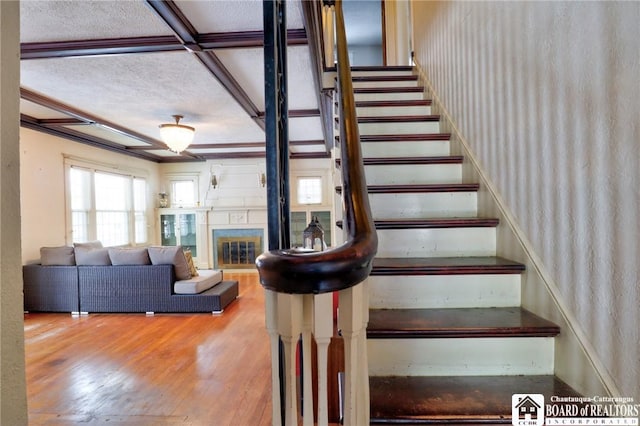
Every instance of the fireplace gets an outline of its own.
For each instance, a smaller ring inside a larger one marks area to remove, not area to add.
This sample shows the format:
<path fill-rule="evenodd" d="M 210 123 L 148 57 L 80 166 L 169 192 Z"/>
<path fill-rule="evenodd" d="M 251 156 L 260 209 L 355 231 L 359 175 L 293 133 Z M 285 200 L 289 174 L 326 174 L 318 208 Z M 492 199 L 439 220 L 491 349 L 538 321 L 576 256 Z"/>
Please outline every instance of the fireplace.
<path fill-rule="evenodd" d="M 263 252 L 263 229 L 219 229 L 213 231 L 213 256 L 215 269 L 255 269 L 255 258 Z"/>

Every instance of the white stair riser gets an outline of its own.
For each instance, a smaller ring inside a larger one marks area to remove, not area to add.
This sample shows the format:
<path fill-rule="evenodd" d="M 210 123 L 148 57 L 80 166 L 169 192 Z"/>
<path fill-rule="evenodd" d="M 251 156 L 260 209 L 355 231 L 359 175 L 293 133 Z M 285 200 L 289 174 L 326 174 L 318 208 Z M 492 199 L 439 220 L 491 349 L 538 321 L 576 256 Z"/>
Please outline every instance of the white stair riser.
<path fill-rule="evenodd" d="M 405 142 L 399 141 L 391 141 L 387 142 L 362 142 L 361 146 L 363 157 L 378 158 L 386 158 L 420 156 L 445 156 L 450 155 L 450 145 L 449 141 L 410 141 Z"/>
<path fill-rule="evenodd" d="M 381 185 L 388 184 L 392 185 L 407 184 L 453 183 L 460 183 L 462 178 L 462 164 L 408 164 L 406 165 L 373 165 L 365 166 L 365 172 L 366 180 L 368 185 Z"/>
<path fill-rule="evenodd" d="M 404 135 L 417 134 L 431 134 L 440 133 L 440 123 L 436 121 L 423 121 L 419 122 L 396 122 L 374 123 L 359 123 L 359 131 L 360 135 L 391 135 L 400 134 Z"/>
<path fill-rule="evenodd" d="M 393 100 L 420 100 L 424 99 L 424 93 L 420 92 L 396 92 L 392 93 L 355 93 L 354 96 L 356 102 L 360 101 Z"/>
<path fill-rule="evenodd" d="M 352 83 L 354 88 L 374 88 L 397 87 L 418 87 L 418 80 L 401 80 L 399 81 L 355 81 Z"/>
<path fill-rule="evenodd" d="M 461 256 L 496 256 L 496 228 L 445 228 L 377 230 L 378 240 L 378 247 L 377 256 L 382 257 L 438 257 Z"/>
<path fill-rule="evenodd" d="M 401 309 L 453 308 L 478 308 L 519 306 L 521 301 L 520 274 L 479 274 L 477 275 L 434 275 L 412 276 L 379 276 L 373 275 L 368 278 L 370 290 L 370 308 Z"/>
<path fill-rule="evenodd" d="M 554 349 L 553 338 L 511 338 L 491 338 L 381 339 L 368 339 L 369 374 L 373 376 L 394 375 L 407 376 L 515 375 L 553 375 Z"/>
<path fill-rule="evenodd" d="M 358 107 L 356 112 L 358 117 L 375 116 L 395 116 L 418 115 L 432 115 L 431 106 L 417 105 L 415 106 L 404 106 L 382 107 Z"/>
<path fill-rule="evenodd" d="M 369 76 L 373 77 L 380 76 L 400 76 L 413 75 L 413 72 L 410 70 L 403 71 L 405 70 L 377 70 L 373 71 L 352 71 L 352 76 Z"/>
<path fill-rule="evenodd" d="M 437 193 L 411 193 L 389 194 L 369 194 L 369 199 L 372 212 L 375 219 L 421 219 L 427 217 L 473 217 L 477 215 L 477 194 L 473 192 L 439 192 Z"/>

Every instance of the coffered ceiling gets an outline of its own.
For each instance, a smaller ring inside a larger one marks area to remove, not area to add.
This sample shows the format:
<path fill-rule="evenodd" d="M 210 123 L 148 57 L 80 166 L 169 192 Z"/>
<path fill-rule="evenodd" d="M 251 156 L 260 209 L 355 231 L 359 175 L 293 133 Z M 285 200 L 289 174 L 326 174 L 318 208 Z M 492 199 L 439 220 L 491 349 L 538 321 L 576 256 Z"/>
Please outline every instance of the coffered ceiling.
<path fill-rule="evenodd" d="M 23 126 L 91 145 L 158 162 L 195 161 L 218 158 L 263 157 L 265 152 L 264 114 L 265 106 L 262 28 L 263 24 L 262 0 L 170 1 L 30 0 L 21 2 L 21 122 Z M 302 1 L 287 1 L 289 121 L 290 152 L 293 157 L 327 157 L 317 90 L 315 86 Z M 182 123 L 196 128 L 194 143 L 180 155 L 170 152 L 159 138 L 159 124 L 173 122 L 173 114 L 184 115 Z"/>

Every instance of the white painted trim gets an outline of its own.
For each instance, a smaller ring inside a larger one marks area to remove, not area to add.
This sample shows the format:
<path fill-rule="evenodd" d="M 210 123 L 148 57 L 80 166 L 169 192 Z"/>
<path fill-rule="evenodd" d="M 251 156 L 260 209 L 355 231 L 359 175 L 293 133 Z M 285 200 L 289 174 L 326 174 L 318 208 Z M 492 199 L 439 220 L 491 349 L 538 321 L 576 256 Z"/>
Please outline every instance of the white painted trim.
<path fill-rule="evenodd" d="M 600 383 L 611 396 L 622 396 L 613 379 L 607 371 L 574 314 L 569 311 L 560 294 L 558 287 L 546 269 L 524 233 L 517 224 L 516 220 L 490 179 L 484 172 L 465 138 L 448 111 L 443 105 L 420 63 L 414 59 L 416 70 L 425 88 L 425 93 L 430 95 L 432 102 L 432 107 L 436 108 L 441 116 L 441 122 L 448 122 L 452 136 L 452 141 L 456 139 L 464 151 L 465 161 L 469 161 L 484 186 L 504 218 L 501 223 L 507 226 L 535 269 L 535 273 L 539 276 L 562 318 L 566 322 L 566 327 L 561 325 L 562 333 L 568 332 L 574 335 L 580 350 L 585 356 L 593 372 L 598 378 Z M 579 368 L 583 372 L 589 370 Z M 570 381 L 568 384 L 574 386 Z"/>

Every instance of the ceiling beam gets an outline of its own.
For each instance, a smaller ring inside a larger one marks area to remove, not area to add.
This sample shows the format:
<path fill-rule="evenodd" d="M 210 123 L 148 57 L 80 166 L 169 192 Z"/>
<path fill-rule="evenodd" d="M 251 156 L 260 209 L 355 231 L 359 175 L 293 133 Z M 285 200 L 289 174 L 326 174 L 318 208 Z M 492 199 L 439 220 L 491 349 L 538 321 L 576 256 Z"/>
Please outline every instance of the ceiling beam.
<path fill-rule="evenodd" d="M 94 56 L 115 55 L 135 53 L 145 53 L 183 51 L 187 48 L 173 35 L 168 36 L 156 36 L 79 40 L 21 43 L 21 60 L 51 58 Z M 245 48 L 262 48 L 264 43 L 263 36 L 263 31 L 242 31 L 236 32 L 199 34 L 198 39 L 202 50 Z M 306 33 L 305 29 L 289 29 L 288 34 L 288 46 L 307 44 Z"/>
<path fill-rule="evenodd" d="M 90 124 L 99 126 L 102 128 L 120 135 L 140 141 L 149 145 L 148 149 L 153 149 L 166 150 L 169 148 L 162 142 L 114 123 L 80 110 L 24 88 L 20 88 L 20 92 L 21 98 L 71 117 L 71 119 L 63 119 L 61 122 L 56 119 L 47 120 L 38 122 L 42 128 L 64 128 L 61 126 L 73 124 L 75 125 Z M 195 160 L 199 160 L 199 157 L 188 153 L 181 154 L 190 157 Z M 49 121 L 47 126 L 43 125 Z M 68 120 L 76 120 L 70 122 Z"/>
<path fill-rule="evenodd" d="M 264 120 L 260 119 L 258 109 L 248 95 L 216 55 L 210 51 L 205 51 L 199 43 L 199 35 L 194 27 L 191 23 L 184 15 L 173 1 L 146 0 L 147 3 L 172 30 L 183 45 L 187 49 L 195 54 L 197 59 L 203 64 L 261 129 L 265 130 L 265 125 Z"/>
<path fill-rule="evenodd" d="M 48 125 L 43 123 L 43 121 L 25 114 L 21 114 L 20 122 L 21 126 L 27 128 L 55 136 L 98 148 L 154 162 L 160 162 L 161 157 L 144 151 L 132 151 L 122 145 L 91 135 L 90 135 L 57 125 Z"/>
<path fill-rule="evenodd" d="M 21 60 L 30 59 L 54 58 L 88 56 L 109 55 L 135 53 L 164 52 L 175 51 L 184 51 L 184 47 L 176 40 L 175 36 L 151 36 L 149 37 L 111 38 L 107 39 L 42 42 L 21 43 Z"/>

